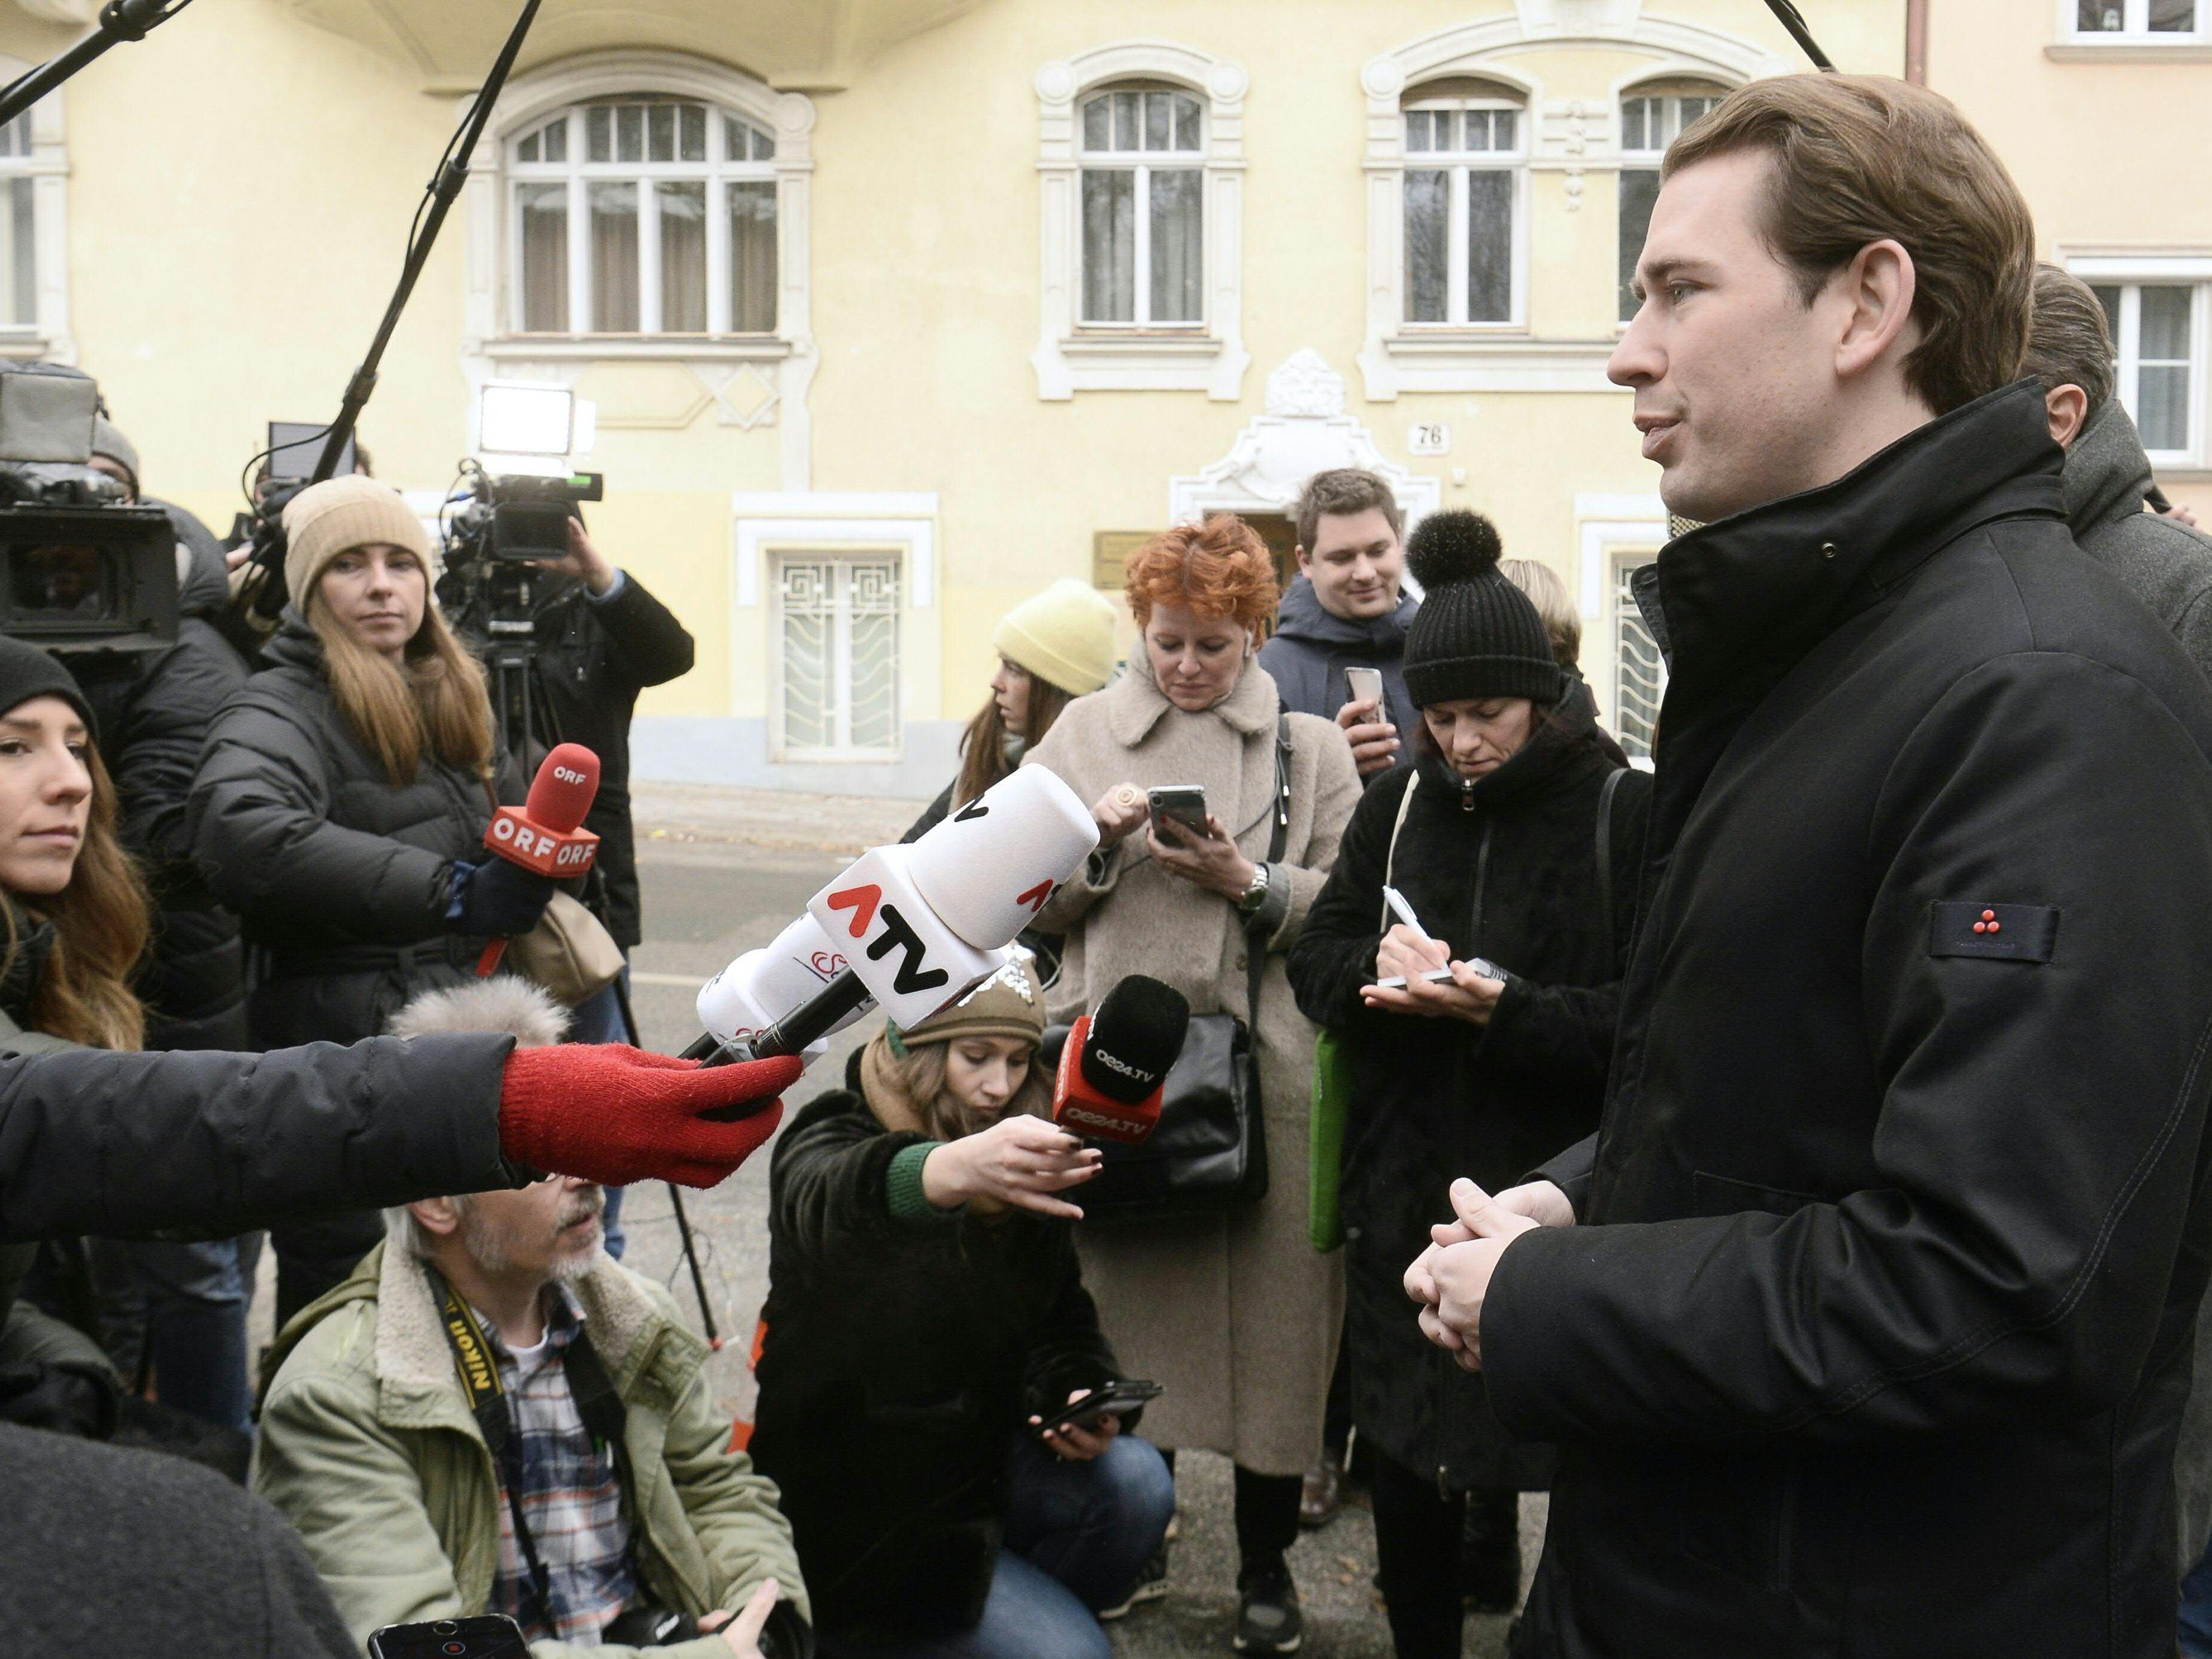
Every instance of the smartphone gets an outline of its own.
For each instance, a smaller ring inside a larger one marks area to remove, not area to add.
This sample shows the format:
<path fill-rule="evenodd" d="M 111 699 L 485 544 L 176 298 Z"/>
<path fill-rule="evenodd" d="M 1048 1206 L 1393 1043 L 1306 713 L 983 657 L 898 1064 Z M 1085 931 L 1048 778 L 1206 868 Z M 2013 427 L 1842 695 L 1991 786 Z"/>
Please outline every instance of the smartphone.
<path fill-rule="evenodd" d="M 1355 704 L 1372 703 L 1376 720 L 1388 720 L 1388 708 L 1383 698 L 1383 684 L 1382 672 L 1372 667 L 1348 666 L 1346 671 L 1350 693 L 1349 702 Z"/>
<path fill-rule="evenodd" d="M 1467 960 L 1467 965 L 1482 977 L 1501 981 L 1509 977 L 1506 970 L 1487 959 L 1478 957 Z M 1449 966 L 1424 970 L 1420 977 L 1429 982 L 1451 982 L 1453 975 Z M 1380 988 L 1403 988 L 1407 982 L 1404 975 L 1392 975 L 1375 981 Z"/>
<path fill-rule="evenodd" d="M 372 1633 L 368 1646 L 368 1659 L 529 1659 L 529 1650 L 516 1620 L 506 1615 L 486 1615 L 384 1626 Z"/>
<path fill-rule="evenodd" d="M 1091 1428 L 1109 1415 L 1122 1415 L 1163 1394 L 1164 1386 L 1147 1381 L 1132 1380 L 1109 1382 L 1036 1425 L 1033 1432 L 1041 1439 L 1046 1433 L 1073 1427 Z"/>
<path fill-rule="evenodd" d="M 1187 828 L 1198 840 L 1208 838 L 1206 801 L 1203 787 L 1195 785 L 1156 787 L 1147 791 L 1150 813 L 1154 820 L 1168 818 Z"/>

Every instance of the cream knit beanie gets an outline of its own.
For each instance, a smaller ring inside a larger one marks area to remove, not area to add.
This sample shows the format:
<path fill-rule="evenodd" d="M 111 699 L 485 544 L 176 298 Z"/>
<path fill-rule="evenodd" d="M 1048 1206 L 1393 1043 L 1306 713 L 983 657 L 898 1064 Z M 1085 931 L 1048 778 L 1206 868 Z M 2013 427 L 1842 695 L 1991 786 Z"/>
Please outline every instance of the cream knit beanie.
<path fill-rule="evenodd" d="M 406 549 L 422 559 L 427 574 L 432 563 L 430 540 L 422 524 L 396 490 L 368 477 L 351 475 L 331 478 L 303 489 L 287 507 L 283 518 L 288 542 L 283 571 L 291 603 L 304 612 L 307 599 L 329 562 L 341 553 L 366 544 L 382 544 Z"/>
<path fill-rule="evenodd" d="M 1082 580 L 1063 578 L 1005 616 L 994 635 L 994 647 L 1006 659 L 1070 694 L 1080 696 L 1102 689 L 1111 677 L 1115 664 L 1114 641 L 1115 614 L 1112 603 Z"/>

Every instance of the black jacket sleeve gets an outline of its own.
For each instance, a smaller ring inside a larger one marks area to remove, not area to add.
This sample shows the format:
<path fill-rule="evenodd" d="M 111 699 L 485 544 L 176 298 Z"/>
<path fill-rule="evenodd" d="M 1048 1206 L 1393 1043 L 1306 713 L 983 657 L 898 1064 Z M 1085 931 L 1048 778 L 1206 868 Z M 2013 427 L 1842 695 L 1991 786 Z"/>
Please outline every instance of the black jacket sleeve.
<path fill-rule="evenodd" d="M 187 804 L 203 750 L 217 714 L 247 678 L 240 663 L 204 621 L 185 618 L 178 643 L 160 656 L 134 689 L 119 743 L 107 759 L 117 787 L 123 838 L 155 872 L 190 858 Z"/>
<path fill-rule="evenodd" d="M 514 1042 L 500 1036 L 374 1038 L 345 1048 L 323 1043 L 258 1055 L 211 1052 L 125 1054 L 85 1051 L 0 1060 L 0 1241 L 31 1240 L 76 1234 L 132 1237 L 171 1231 L 225 1237 L 297 1215 L 392 1204 L 422 1197 L 514 1187 L 519 1172 L 501 1156 L 498 1124 L 502 1070 Z"/>
<path fill-rule="evenodd" d="M 1285 970 L 1300 1012 L 1316 1024 L 1342 1032 L 1370 1027 L 1383 1030 L 1403 1018 L 1369 1008 L 1360 998 L 1360 988 L 1373 982 L 1376 957 L 1384 932 L 1378 924 L 1389 843 L 1412 769 L 1399 769 L 1364 791 L 1340 842 L 1336 860 L 1291 951 Z"/>
<path fill-rule="evenodd" d="M 911 843 L 917 841 L 945 819 L 951 812 L 952 795 L 958 781 L 956 776 L 923 811 L 899 838 L 902 844 Z"/>
<path fill-rule="evenodd" d="M 209 870 L 211 889 L 253 932 L 328 944 L 409 944 L 449 933 L 450 861 L 428 850 L 329 822 L 331 788 L 323 757 L 313 734 L 282 707 L 281 695 L 256 680 L 234 698 L 216 720 L 189 798 L 191 850 Z"/>
<path fill-rule="evenodd" d="M 1651 775 L 1633 769 L 1624 772 L 1610 805 L 1613 819 L 1610 846 L 1613 962 L 1607 983 L 1590 987 L 1546 986 L 1511 975 L 1485 1030 L 1481 1050 L 1485 1063 L 1569 1088 L 1602 1088 L 1609 1067 L 1619 1015 L 1620 976 L 1626 969 L 1634 924 L 1636 897 L 1651 798 Z"/>
<path fill-rule="evenodd" d="M 1680 1441 L 1784 1434 L 1837 1445 L 2063 1420 L 2106 1411 L 2135 1388 L 2154 1339 L 2197 1179 L 2212 1037 L 2212 868 L 2200 854 L 2212 815 L 2212 772 L 2186 726 L 2137 679 L 2087 658 L 2052 650 L 2002 656 L 1964 675 L 1929 712 L 1895 759 L 1869 821 L 1861 974 L 1865 1038 L 1882 1086 L 1872 1180 L 1851 1194 L 1771 1212 L 1526 1231 L 1505 1249 L 1489 1286 L 1481 1334 L 1488 1395 L 1506 1427 L 1522 1438 Z M 1990 896 L 2056 910 L 2056 951 L 2042 963 L 1936 952 L 1930 927 L 1936 903 Z"/>
<path fill-rule="evenodd" d="M 796 1251 L 800 1261 L 820 1261 L 840 1241 L 861 1234 L 882 1235 L 898 1225 L 890 1212 L 887 1183 L 890 1163 L 907 1146 L 927 1144 L 929 1138 L 918 1133 L 885 1132 L 854 1093 L 840 1090 L 811 1102 L 777 1139 L 771 1164 L 770 1189 L 771 1226 L 780 1244 Z"/>
<path fill-rule="evenodd" d="M 1051 1258 L 1056 1268 L 1054 1294 L 1031 1346 L 1025 1382 L 1030 1413 L 1044 1417 L 1060 1409 L 1076 1389 L 1096 1389 L 1118 1375 L 1115 1358 L 1101 1329 L 1093 1298 L 1081 1282 L 1079 1263 L 1067 1222 L 1048 1222 Z M 1121 1419 L 1124 1430 L 1133 1427 L 1139 1414 L 1133 1413 Z"/>
<path fill-rule="evenodd" d="M 659 685 L 689 672 L 695 664 L 696 641 L 672 613 L 630 573 L 624 570 L 620 591 L 604 601 L 586 596 L 582 602 L 610 640 L 625 675 L 641 687 Z"/>

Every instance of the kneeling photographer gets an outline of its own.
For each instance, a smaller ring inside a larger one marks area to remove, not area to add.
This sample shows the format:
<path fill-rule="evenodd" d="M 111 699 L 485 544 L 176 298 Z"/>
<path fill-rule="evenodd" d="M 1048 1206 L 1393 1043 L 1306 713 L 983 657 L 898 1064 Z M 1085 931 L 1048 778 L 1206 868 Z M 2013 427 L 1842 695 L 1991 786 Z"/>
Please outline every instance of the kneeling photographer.
<path fill-rule="evenodd" d="M 1066 1408 L 1118 1375 L 1076 1258 L 1066 1193 L 1096 1174 L 1100 1157 L 1049 1121 L 1050 1079 L 1034 1061 L 1045 1021 L 1031 963 L 1020 957 L 965 999 L 904 1033 L 889 1026 L 849 1063 L 847 1088 L 811 1102 L 776 1146 L 771 1176 L 771 1262 L 752 1455 L 782 1493 L 827 1659 L 1105 1659 L 1110 1650 L 1097 1620 L 1126 1608 L 1140 1566 L 1158 1546 L 1174 1507 L 1164 1459 L 1114 1417 L 1056 1429 Z"/>

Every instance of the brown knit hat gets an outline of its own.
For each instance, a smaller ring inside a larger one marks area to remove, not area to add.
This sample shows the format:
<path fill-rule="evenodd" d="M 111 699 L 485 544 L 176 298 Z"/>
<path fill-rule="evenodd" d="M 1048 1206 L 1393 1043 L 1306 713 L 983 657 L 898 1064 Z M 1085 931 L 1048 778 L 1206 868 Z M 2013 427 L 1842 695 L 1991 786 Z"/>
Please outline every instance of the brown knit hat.
<path fill-rule="evenodd" d="M 283 571 L 291 602 L 304 611 L 307 600 L 331 561 L 346 550 L 374 544 L 389 544 L 415 552 L 428 571 L 431 564 L 430 538 L 401 495 L 391 487 L 365 477 L 350 475 L 329 479 L 302 490 L 287 507 L 283 518 L 288 542 Z"/>
<path fill-rule="evenodd" d="M 944 1042 L 975 1036 L 1006 1037 L 1036 1043 L 1041 1041 L 1046 1018 L 1032 957 L 1018 950 L 1012 961 L 966 996 L 909 1030 L 888 1030 L 892 1050 L 902 1054 L 919 1045 Z"/>

